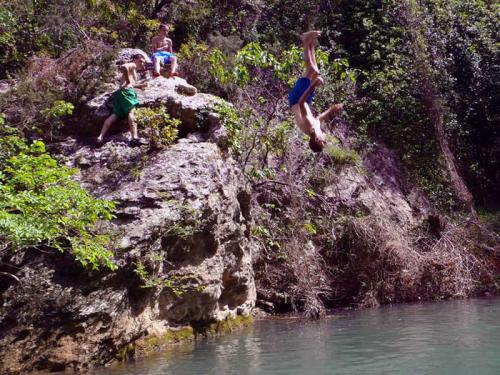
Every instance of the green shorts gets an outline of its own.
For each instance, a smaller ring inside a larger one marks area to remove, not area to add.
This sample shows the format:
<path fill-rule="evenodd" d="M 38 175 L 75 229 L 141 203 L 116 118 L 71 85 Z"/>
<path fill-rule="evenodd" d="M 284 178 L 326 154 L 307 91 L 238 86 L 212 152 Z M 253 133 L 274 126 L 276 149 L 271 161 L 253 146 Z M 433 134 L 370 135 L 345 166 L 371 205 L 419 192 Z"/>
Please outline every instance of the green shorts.
<path fill-rule="evenodd" d="M 113 108 L 112 112 L 120 118 L 126 118 L 131 110 L 139 104 L 135 90 L 132 88 L 123 89 L 123 88 L 117 91 L 114 96 L 113 103 Z"/>

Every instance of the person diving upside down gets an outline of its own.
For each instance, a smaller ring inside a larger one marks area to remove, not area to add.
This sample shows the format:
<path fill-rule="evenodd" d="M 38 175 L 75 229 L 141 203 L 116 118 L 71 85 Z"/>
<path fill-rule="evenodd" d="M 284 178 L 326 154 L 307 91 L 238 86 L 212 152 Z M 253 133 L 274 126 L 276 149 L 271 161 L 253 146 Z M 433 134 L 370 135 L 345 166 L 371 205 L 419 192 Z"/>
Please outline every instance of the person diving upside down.
<path fill-rule="evenodd" d="M 310 137 L 309 146 L 315 152 L 321 152 L 326 144 L 326 139 L 321 128 L 321 124 L 327 122 L 331 117 L 340 113 L 343 108 L 341 104 L 335 104 L 327 110 L 316 117 L 312 114 L 311 105 L 316 87 L 323 85 L 324 81 L 320 75 L 314 51 L 314 48 L 320 35 L 320 31 L 310 31 L 301 35 L 301 39 L 304 47 L 304 54 L 305 70 L 303 76 L 297 80 L 289 95 L 289 104 L 294 115 L 297 124 L 301 131 Z"/>

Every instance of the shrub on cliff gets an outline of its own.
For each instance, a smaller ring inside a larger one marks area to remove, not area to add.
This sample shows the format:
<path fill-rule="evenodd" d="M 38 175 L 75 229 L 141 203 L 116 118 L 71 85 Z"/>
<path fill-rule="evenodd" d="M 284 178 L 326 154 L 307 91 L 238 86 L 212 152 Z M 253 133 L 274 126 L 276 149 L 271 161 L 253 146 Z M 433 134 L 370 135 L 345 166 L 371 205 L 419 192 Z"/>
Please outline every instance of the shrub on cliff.
<path fill-rule="evenodd" d="M 36 141 L 29 145 L 17 136 L 12 134 L 3 137 L 0 141 L 0 244 L 2 251 L 16 251 L 28 248 L 54 248 L 62 252 L 68 251 L 83 265 L 95 269 L 103 267 L 113 270 L 117 267 L 112 261 L 113 253 L 107 249 L 108 237 L 94 233 L 98 220 L 111 220 L 114 206 L 112 202 L 96 199 L 70 178 L 76 171 L 60 165 L 46 152 L 44 142 Z"/>
<path fill-rule="evenodd" d="M 150 141 L 150 146 L 154 149 L 160 149 L 174 143 L 178 137 L 178 127 L 181 122 L 179 119 L 171 118 L 163 105 L 158 108 L 152 108 L 144 107 L 136 109 L 135 114 L 138 126 L 144 129 L 144 132 L 148 137 Z"/>
<path fill-rule="evenodd" d="M 60 117 L 69 115 L 73 112 L 67 110 L 68 104 L 61 105 L 61 100 L 71 103 L 76 107 L 87 98 L 99 93 L 105 83 L 112 79 L 115 70 L 112 61 L 114 57 L 114 50 L 105 44 L 94 42 L 88 42 L 70 51 L 57 59 L 43 58 L 35 58 L 31 59 L 26 69 L 16 77 L 16 84 L 6 93 L 0 96 L 0 106 L 5 117 L 9 123 L 21 131 L 23 135 L 51 141 L 59 135 L 62 124 Z"/>

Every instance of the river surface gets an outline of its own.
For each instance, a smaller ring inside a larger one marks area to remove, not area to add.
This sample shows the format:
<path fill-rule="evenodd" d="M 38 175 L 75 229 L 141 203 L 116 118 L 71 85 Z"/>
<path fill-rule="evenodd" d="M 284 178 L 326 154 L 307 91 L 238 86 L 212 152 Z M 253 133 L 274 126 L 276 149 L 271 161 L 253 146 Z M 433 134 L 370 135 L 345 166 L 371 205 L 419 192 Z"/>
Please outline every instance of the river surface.
<path fill-rule="evenodd" d="M 388 307 L 378 309 L 338 313 L 334 318 L 316 322 L 304 322 L 296 320 L 268 320 L 256 321 L 253 327 L 225 336 L 179 346 L 150 358 L 110 369 L 103 369 L 93 374 L 98 375 L 225 375 L 261 375 L 385 374 L 500 375 L 500 298 L 490 299 L 458 301 Z"/>

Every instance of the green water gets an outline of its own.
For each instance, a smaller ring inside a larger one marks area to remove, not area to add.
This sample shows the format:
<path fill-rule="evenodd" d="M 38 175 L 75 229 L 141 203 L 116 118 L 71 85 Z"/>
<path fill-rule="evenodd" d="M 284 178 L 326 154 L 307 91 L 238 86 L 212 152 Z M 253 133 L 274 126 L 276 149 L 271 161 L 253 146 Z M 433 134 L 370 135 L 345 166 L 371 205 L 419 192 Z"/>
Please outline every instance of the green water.
<path fill-rule="evenodd" d="M 460 301 L 390 307 L 361 311 L 342 313 L 337 318 L 316 322 L 302 322 L 295 320 L 268 320 L 255 322 L 253 327 L 230 335 L 178 347 L 148 359 L 95 373 L 99 375 L 166 375 L 225 374 L 240 375 L 348 374 L 468 374 L 500 374 L 500 298 L 493 299 Z"/>

